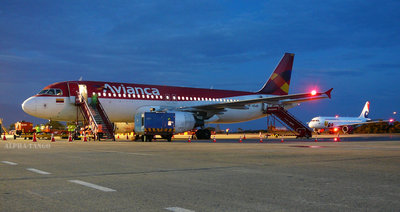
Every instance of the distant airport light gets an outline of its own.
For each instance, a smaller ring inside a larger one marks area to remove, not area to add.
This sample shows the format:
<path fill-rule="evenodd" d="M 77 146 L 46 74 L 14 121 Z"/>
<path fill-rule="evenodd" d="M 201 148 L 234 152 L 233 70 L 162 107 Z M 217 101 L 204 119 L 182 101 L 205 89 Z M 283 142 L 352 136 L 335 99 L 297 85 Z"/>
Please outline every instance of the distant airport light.
<path fill-rule="evenodd" d="M 316 90 L 312 90 L 311 93 L 312 96 L 314 96 L 318 93 L 317 92 Z"/>
<path fill-rule="evenodd" d="M 338 118 L 339 116 L 340 115 L 336 115 L 335 118 Z"/>
<path fill-rule="evenodd" d="M 392 118 L 388 120 L 390 121 L 388 122 L 394 122 L 394 119 Z"/>
<path fill-rule="evenodd" d="M 393 115 L 396 115 L 397 113 L 398 112 L 393 112 Z"/>

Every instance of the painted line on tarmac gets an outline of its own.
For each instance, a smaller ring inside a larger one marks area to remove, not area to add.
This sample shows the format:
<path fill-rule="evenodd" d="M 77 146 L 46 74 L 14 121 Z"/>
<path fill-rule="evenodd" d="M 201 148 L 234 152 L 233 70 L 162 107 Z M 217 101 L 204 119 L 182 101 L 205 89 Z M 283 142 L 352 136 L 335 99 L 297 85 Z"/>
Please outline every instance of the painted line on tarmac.
<path fill-rule="evenodd" d="M 51 173 L 44 171 L 33 168 L 27 168 L 26 170 L 40 174 L 47 175 L 51 174 Z"/>
<path fill-rule="evenodd" d="M 149 156 L 153 154 L 143 153 L 125 153 L 128 154 L 138 155 L 145 156 Z"/>
<path fill-rule="evenodd" d="M 18 165 L 18 163 L 7 161 L 1 161 L 2 163 L 10 165 Z"/>
<path fill-rule="evenodd" d="M 67 180 L 70 182 L 78 184 L 92 188 L 100 190 L 106 192 L 112 192 L 116 191 L 116 190 L 101 186 L 94 184 L 79 180 Z"/>
<path fill-rule="evenodd" d="M 114 151 L 106 150 L 108 151 L 101 151 L 93 150 L 93 152 L 108 153 L 116 153 L 129 154 L 136 155 L 145 156 L 149 156 L 154 154 L 144 153 L 140 153 L 130 152 Z"/>
<path fill-rule="evenodd" d="M 177 207 L 169 207 L 164 209 L 175 212 L 195 212 L 195 211 L 183 208 Z"/>

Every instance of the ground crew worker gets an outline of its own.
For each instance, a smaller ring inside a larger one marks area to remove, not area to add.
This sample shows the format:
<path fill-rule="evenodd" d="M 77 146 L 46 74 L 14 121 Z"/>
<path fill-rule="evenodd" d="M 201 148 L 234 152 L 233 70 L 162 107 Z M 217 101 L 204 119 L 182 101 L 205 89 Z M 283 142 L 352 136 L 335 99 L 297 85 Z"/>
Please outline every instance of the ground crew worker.
<path fill-rule="evenodd" d="M 96 93 L 92 95 L 91 100 L 91 104 L 94 106 L 96 106 L 98 101 L 98 96 Z"/>
<path fill-rule="evenodd" d="M 41 127 L 38 125 L 36 125 L 35 130 L 36 128 L 36 133 L 40 133 L 41 131 Z"/>

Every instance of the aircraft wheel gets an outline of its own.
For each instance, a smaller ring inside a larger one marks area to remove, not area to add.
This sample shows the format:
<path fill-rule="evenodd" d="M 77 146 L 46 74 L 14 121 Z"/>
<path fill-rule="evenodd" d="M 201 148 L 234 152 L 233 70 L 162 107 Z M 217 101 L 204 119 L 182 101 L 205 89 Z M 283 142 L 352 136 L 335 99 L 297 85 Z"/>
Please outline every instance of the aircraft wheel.
<path fill-rule="evenodd" d="M 200 129 L 196 131 L 196 137 L 199 139 L 211 139 L 211 132 L 207 129 Z"/>

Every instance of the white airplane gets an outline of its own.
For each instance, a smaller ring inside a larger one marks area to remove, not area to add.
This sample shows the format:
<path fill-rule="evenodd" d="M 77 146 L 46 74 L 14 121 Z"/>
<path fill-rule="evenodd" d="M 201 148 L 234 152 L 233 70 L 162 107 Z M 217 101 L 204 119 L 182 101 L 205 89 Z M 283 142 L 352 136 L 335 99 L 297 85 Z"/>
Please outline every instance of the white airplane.
<path fill-rule="evenodd" d="M 367 101 L 359 117 L 341 117 L 337 116 L 333 117 L 321 117 L 321 116 L 313 118 L 308 124 L 308 126 L 314 130 L 314 132 L 320 133 L 327 129 L 328 130 L 333 133 L 338 133 L 340 129 L 341 130 L 345 133 L 351 133 L 354 129 L 356 126 L 365 124 L 383 122 L 391 122 L 391 120 L 385 121 L 380 120 L 374 121 L 369 118 L 368 119 L 370 101 Z"/>
<path fill-rule="evenodd" d="M 210 133 L 203 129 L 204 125 L 210 123 L 235 123 L 249 121 L 267 116 L 266 109 L 272 106 L 279 106 L 287 109 L 297 106 L 301 102 L 326 98 L 330 98 L 331 89 L 322 93 L 314 91 L 308 93 L 288 94 L 294 55 L 286 52 L 280 62 L 268 80 L 258 92 L 251 92 L 194 88 L 153 85 L 106 82 L 82 81 L 69 81 L 55 83 L 47 86 L 41 91 L 23 102 L 22 109 L 27 113 L 33 116 L 54 121 L 64 121 L 83 120 L 84 116 L 79 111 L 77 101 L 82 96 L 89 104 L 93 96 L 97 97 L 109 119 L 118 128 L 124 128 L 127 132 L 132 132 L 134 126 L 135 114 L 150 111 L 158 111 L 175 113 L 175 133 L 184 132 L 199 127 L 208 138 Z"/>

